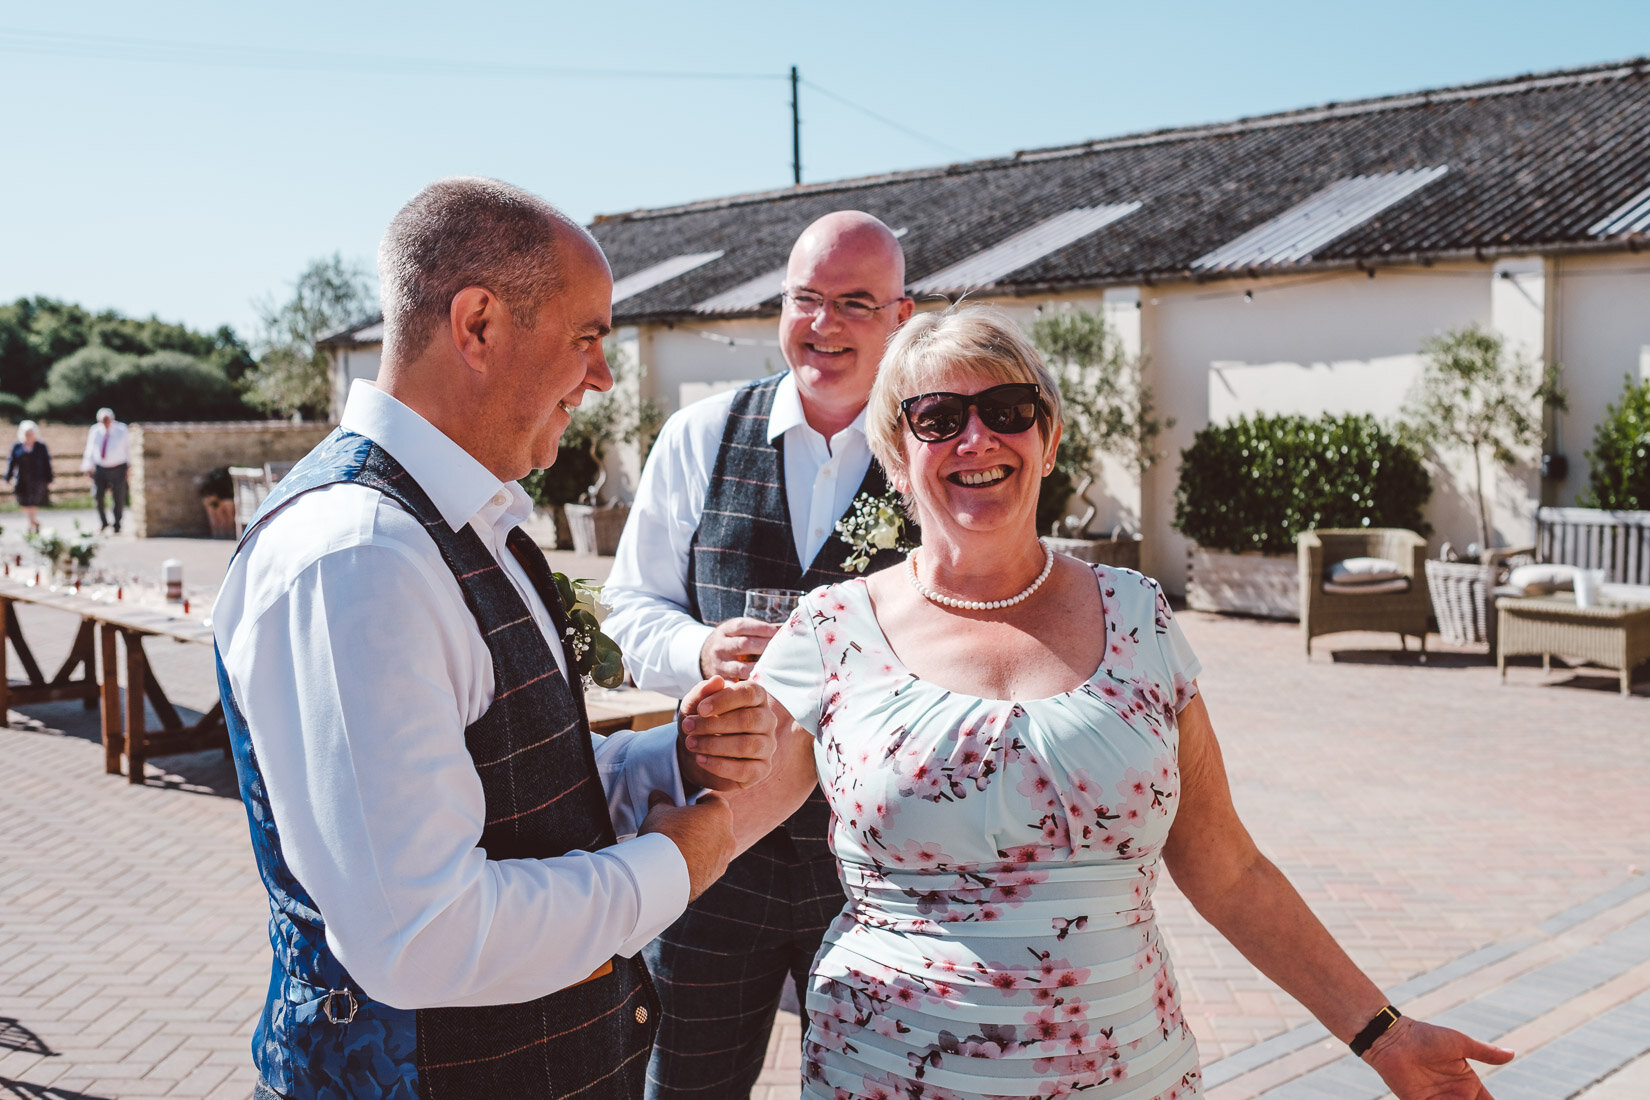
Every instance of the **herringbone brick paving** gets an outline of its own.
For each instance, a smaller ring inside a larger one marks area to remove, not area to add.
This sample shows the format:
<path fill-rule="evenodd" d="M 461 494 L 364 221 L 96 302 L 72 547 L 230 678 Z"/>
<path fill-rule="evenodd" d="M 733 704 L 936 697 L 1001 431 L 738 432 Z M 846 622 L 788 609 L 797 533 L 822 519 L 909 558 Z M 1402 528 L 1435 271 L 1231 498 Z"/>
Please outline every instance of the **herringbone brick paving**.
<path fill-rule="evenodd" d="M 1650 681 L 1620 699 L 1610 674 L 1513 668 L 1505 688 L 1482 658 L 1445 650 L 1425 665 L 1395 657 L 1395 636 L 1332 636 L 1308 663 L 1293 625 L 1185 613 L 1182 622 L 1205 667 L 1201 680 L 1247 825 L 1363 967 L 1389 989 L 1489 946 L 1533 941 L 1499 963 L 1476 970 L 1413 1002 L 1431 1013 L 1484 995 L 1642 915 L 1629 899 L 1559 935 L 1537 935 L 1543 922 L 1634 881 L 1650 863 Z M 228 763 L 214 753 L 160 759 L 142 788 L 103 773 L 92 711 L 57 703 L 14 712 L 0 745 L 0 1096 L 43 1098 L 151 1096 L 246 1097 L 251 1085 L 248 1044 L 268 973 L 265 909 Z M 1158 899 L 1192 1026 L 1209 1064 L 1307 1022 L 1307 1017 L 1202 923 L 1169 884 Z M 1537 1049 L 1650 987 L 1642 967 L 1629 967 L 1602 988 L 1514 1033 Z M 198 646 L 155 646 L 150 661 L 179 704 L 201 709 L 211 702 L 210 654 Z M 796 1097 L 798 1021 L 782 1013 L 757 1098 Z M 66 650 L 70 632 L 24 610 L 30 641 L 58 634 L 59 646 L 37 642 L 44 665 Z M 222 566 L 223 544 L 184 544 L 192 580 Z M 1597 1100 L 1633 1096 L 1610 1085 L 1642 1078 L 1642 1061 L 1597 1087 Z M 1254 1074 L 1210 1089 L 1213 1100 L 1256 1095 Z M 144 553 L 175 553 L 154 539 Z"/>

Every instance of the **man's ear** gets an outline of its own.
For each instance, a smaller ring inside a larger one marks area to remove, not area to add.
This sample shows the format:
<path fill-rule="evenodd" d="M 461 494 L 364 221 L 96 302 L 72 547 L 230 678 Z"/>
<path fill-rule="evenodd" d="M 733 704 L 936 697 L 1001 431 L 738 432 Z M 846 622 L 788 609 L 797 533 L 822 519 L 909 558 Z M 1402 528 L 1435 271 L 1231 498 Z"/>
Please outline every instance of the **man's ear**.
<path fill-rule="evenodd" d="M 449 307 L 449 334 L 455 348 L 473 371 L 483 372 L 496 352 L 498 343 L 502 336 L 500 321 L 502 305 L 491 291 L 482 286 L 469 286 L 454 294 Z"/>
<path fill-rule="evenodd" d="M 896 325 L 902 324 L 909 320 L 914 312 L 915 302 L 911 297 L 907 296 L 901 300 L 896 311 L 897 320 Z"/>

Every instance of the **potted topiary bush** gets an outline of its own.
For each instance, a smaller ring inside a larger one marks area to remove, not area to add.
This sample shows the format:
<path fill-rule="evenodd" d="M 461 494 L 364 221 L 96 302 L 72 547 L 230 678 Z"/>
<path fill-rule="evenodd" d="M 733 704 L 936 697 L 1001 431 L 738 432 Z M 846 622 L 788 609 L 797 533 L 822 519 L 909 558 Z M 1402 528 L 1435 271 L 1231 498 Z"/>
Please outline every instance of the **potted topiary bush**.
<path fill-rule="evenodd" d="M 1095 483 L 1095 467 L 1107 456 L 1119 460 L 1140 476 L 1160 457 L 1156 450 L 1157 437 L 1175 421 L 1156 416 L 1154 396 L 1143 377 L 1145 363 L 1141 357 L 1128 355 L 1120 337 L 1097 311 L 1070 308 L 1039 317 L 1029 329 L 1029 338 L 1059 379 L 1065 424 L 1051 475 L 1044 479 L 1038 501 L 1038 529 L 1050 532 L 1052 547 L 1086 560 L 1139 569 L 1140 535 L 1123 531 L 1125 525 L 1116 521 L 1107 536 L 1093 530 L 1099 507 L 1088 495 Z"/>
<path fill-rule="evenodd" d="M 228 466 L 218 466 L 195 478 L 194 484 L 207 516 L 211 538 L 234 538 L 236 533 L 233 481 Z"/>
<path fill-rule="evenodd" d="M 642 371 L 622 345 L 608 346 L 607 359 L 615 381 L 611 391 L 589 395 L 573 413 L 569 427 L 563 435 L 556 463 L 523 485 L 542 506 L 559 507 L 565 519 L 572 548 L 581 554 L 612 555 L 629 512 L 628 503 L 602 499 L 607 479 L 605 463 L 614 444 L 637 444 L 643 461 L 664 416 L 658 404 L 638 392 Z"/>
<path fill-rule="evenodd" d="M 1610 405 L 1595 429 L 1593 447 L 1585 454 L 1589 465 L 1589 486 L 1578 495 L 1577 503 L 1582 507 L 1619 511 L 1650 510 L 1650 378 L 1635 384 L 1629 375 L 1626 380 L 1619 404 Z"/>
<path fill-rule="evenodd" d="M 1193 542 L 1187 600 L 1195 609 L 1236 612 L 1281 618 L 1297 618 L 1300 606 L 1295 536 L 1309 529 L 1396 527 L 1428 533 L 1421 511 L 1432 486 L 1419 454 L 1369 415 L 1325 415 L 1313 419 L 1297 415 L 1244 417 L 1200 430 L 1182 453 L 1173 527 Z"/>

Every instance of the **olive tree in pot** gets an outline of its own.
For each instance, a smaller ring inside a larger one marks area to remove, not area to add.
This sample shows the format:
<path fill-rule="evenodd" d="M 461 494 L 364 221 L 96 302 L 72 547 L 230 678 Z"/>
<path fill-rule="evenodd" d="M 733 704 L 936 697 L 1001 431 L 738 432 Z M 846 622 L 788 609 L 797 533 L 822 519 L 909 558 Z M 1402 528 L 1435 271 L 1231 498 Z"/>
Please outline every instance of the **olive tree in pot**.
<path fill-rule="evenodd" d="M 1558 367 L 1541 369 L 1522 353 L 1510 354 L 1501 338 L 1474 323 L 1432 339 L 1424 347 L 1424 368 L 1408 394 L 1402 415 L 1405 438 L 1433 450 L 1465 453 L 1471 458 L 1472 490 L 1478 547 L 1488 551 L 1493 540 L 1486 503 L 1485 466 L 1488 461 L 1505 468 L 1532 457 L 1543 436 L 1543 409 L 1562 411 L 1567 402 L 1558 382 Z"/>
<path fill-rule="evenodd" d="M 1284 618 L 1299 617 L 1300 581 L 1296 563 L 1296 535 L 1316 528 L 1400 528 L 1427 533 L 1421 510 L 1432 488 L 1420 455 L 1368 415 L 1276 416 L 1259 415 L 1201 429 L 1182 453 L 1173 527 L 1193 542 L 1187 600 L 1192 608 Z"/>
<path fill-rule="evenodd" d="M 1144 359 L 1128 353 L 1120 337 L 1097 310 L 1069 309 L 1046 314 L 1032 323 L 1028 336 L 1060 383 L 1064 426 L 1052 473 L 1044 480 L 1039 498 L 1037 520 L 1039 529 L 1051 532 L 1053 547 L 1087 560 L 1139 569 L 1140 557 L 1139 535 L 1125 530 L 1122 523 L 1115 524 L 1109 538 L 1091 531 L 1100 507 L 1089 495 L 1096 483 L 1095 468 L 1107 456 L 1121 462 L 1139 477 L 1160 457 L 1155 444 L 1162 430 L 1175 424 L 1173 419 L 1157 416 L 1152 388 L 1144 382 Z"/>
<path fill-rule="evenodd" d="M 1428 585 L 1440 635 L 1453 645 L 1491 644 L 1492 653 L 1496 634 L 1492 598 L 1508 559 L 1528 552 L 1530 548 L 1496 550 L 1486 502 L 1486 462 L 1506 469 L 1532 457 L 1542 440 L 1545 411 L 1566 408 L 1556 365 L 1543 370 L 1522 353 L 1510 353 L 1500 337 L 1474 324 L 1444 333 L 1424 344 L 1424 367 L 1405 400 L 1402 429 L 1408 439 L 1433 451 L 1464 453 L 1470 458 L 1476 539 L 1463 556 L 1444 546 L 1445 561 L 1427 562 Z"/>
<path fill-rule="evenodd" d="M 642 370 L 624 345 L 608 344 L 605 352 L 615 383 L 609 392 L 588 394 L 572 414 L 570 423 L 562 438 L 555 464 L 524 479 L 522 485 L 539 506 L 557 512 L 558 546 L 570 546 L 578 553 L 612 555 L 630 508 L 626 503 L 603 499 L 603 489 L 607 482 L 606 462 L 614 445 L 636 444 L 643 460 L 664 418 L 659 404 L 638 392 Z"/>

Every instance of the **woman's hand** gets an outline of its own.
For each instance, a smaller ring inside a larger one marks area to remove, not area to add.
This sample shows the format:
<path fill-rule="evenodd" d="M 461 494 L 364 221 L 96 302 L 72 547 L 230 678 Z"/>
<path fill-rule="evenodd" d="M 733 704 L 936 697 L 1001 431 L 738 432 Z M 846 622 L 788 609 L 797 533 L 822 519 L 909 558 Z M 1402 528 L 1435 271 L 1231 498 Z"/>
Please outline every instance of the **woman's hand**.
<path fill-rule="evenodd" d="M 1467 1059 L 1500 1066 L 1513 1058 L 1513 1052 L 1472 1039 L 1458 1031 L 1402 1016 L 1390 1029 L 1377 1039 L 1364 1058 L 1379 1074 L 1399 1100 L 1494 1100 L 1481 1081 Z"/>
<path fill-rule="evenodd" d="M 683 778 L 688 784 L 720 791 L 741 789 L 761 782 L 770 772 L 776 747 L 776 720 L 766 690 L 753 682 L 731 683 L 716 675 L 692 688 L 681 702 L 677 754 Z"/>

